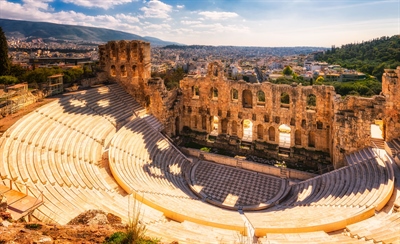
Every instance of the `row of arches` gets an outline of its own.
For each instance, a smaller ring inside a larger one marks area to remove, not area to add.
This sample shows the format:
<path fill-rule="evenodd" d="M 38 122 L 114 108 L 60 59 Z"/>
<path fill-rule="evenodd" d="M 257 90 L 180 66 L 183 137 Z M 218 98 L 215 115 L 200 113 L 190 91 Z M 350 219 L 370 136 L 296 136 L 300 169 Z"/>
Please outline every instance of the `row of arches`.
<path fill-rule="evenodd" d="M 124 41 L 120 41 L 118 44 L 114 42 L 113 41 L 110 45 L 110 56 L 112 59 L 116 59 L 118 57 L 119 60 L 126 60 L 133 55 L 134 59 L 137 55 L 138 49 L 138 43 L 136 42 L 129 43 Z"/>
<path fill-rule="evenodd" d="M 120 68 L 120 73 L 121 77 L 127 77 L 127 69 L 125 65 L 121 65 Z M 110 71 L 110 75 L 112 76 L 116 76 L 117 75 L 117 71 L 115 65 L 111 65 Z M 133 74 L 135 74 L 137 69 L 137 66 L 135 65 L 133 65 L 131 71 L 132 69 Z"/>
<path fill-rule="evenodd" d="M 251 90 L 246 89 L 242 91 L 242 106 L 245 108 L 253 108 L 253 94 Z M 261 106 L 265 105 L 266 97 L 265 93 L 261 90 L 256 92 L 256 105 Z M 282 92 L 280 98 L 281 106 L 286 107 L 290 106 L 290 96 L 287 92 Z M 316 102 L 317 100 L 315 94 L 311 94 L 307 96 L 307 108 L 311 109 L 316 107 Z M 230 92 L 231 96 L 231 101 L 239 101 L 239 91 L 233 87 Z M 215 86 L 210 89 L 210 98 L 214 99 L 218 99 L 218 90 Z M 192 96 L 197 99 L 200 95 L 199 86 L 192 86 Z"/>
<path fill-rule="evenodd" d="M 228 134 L 232 136 L 238 136 L 239 126 L 242 126 L 242 130 L 241 137 L 242 140 L 251 142 L 255 140 L 266 141 L 274 143 L 278 142 L 280 147 L 289 148 L 292 144 L 292 136 L 294 136 L 294 145 L 298 146 L 302 146 L 304 137 L 301 130 L 297 129 L 292 134 L 292 130 L 290 126 L 285 124 L 281 124 L 277 129 L 273 126 L 266 127 L 262 124 L 254 125 L 253 121 L 249 119 L 245 119 L 240 123 L 234 120 L 230 121 L 227 118 L 220 120 L 218 116 L 211 116 L 210 120 L 211 124 L 211 130 L 210 135 L 216 136 L 221 133 L 222 134 Z M 316 133 L 313 131 L 309 131 L 307 138 L 307 147 L 315 147 L 316 143 Z M 199 124 L 196 115 L 193 118 L 194 125 L 193 123 L 194 128 L 198 128 Z M 202 117 L 202 129 L 206 129 L 206 117 Z"/>

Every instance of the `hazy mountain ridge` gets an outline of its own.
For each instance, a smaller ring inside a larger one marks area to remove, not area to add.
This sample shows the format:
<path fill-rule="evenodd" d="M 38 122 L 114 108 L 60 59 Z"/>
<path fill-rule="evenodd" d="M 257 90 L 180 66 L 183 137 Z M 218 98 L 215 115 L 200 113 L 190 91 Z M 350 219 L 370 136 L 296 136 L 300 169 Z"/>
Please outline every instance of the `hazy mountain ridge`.
<path fill-rule="evenodd" d="M 26 37 L 47 39 L 50 38 L 54 38 L 60 40 L 80 41 L 89 42 L 105 43 L 105 42 L 113 40 L 141 40 L 148 41 L 155 46 L 162 46 L 174 44 L 179 44 L 177 43 L 171 42 L 152 37 L 143 37 L 138 35 L 120 31 L 102 28 L 81 26 L 58 24 L 43 22 L 24 21 L 20 20 L 0 19 L 0 25 L 7 37 L 13 37 L 22 38 Z"/>

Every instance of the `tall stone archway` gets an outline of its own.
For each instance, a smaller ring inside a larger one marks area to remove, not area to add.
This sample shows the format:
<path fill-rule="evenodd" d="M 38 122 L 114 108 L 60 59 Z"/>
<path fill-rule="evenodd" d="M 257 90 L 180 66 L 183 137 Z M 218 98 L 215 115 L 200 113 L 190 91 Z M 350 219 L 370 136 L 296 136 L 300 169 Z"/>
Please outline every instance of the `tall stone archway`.
<path fill-rule="evenodd" d="M 286 125 L 287 124 L 283 124 L 281 125 L 280 125 L 278 129 L 279 129 L 279 147 L 290 148 L 291 142 L 291 130 L 290 126 Z"/>
<path fill-rule="evenodd" d="M 251 120 L 247 119 L 246 118 L 243 122 L 243 135 L 242 140 L 248 141 L 252 141 L 253 139 L 253 122 Z"/>

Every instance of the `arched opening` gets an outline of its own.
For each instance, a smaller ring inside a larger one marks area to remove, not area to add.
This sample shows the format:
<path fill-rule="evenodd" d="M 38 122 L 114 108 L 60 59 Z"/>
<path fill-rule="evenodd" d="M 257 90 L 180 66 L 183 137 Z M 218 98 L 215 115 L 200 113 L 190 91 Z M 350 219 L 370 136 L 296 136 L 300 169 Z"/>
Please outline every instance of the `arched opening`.
<path fill-rule="evenodd" d="M 132 72 L 133 76 L 136 76 L 137 67 L 138 66 L 134 65 L 132 67 Z"/>
<path fill-rule="evenodd" d="M 269 127 L 268 131 L 268 135 L 269 141 L 275 142 L 275 129 L 272 125 L 271 127 Z"/>
<path fill-rule="evenodd" d="M 127 73 L 125 65 L 123 65 L 120 67 L 121 71 L 121 77 L 127 77 Z"/>
<path fill-rule="evenodd" d="M 316 106 L 316 96 L 313 94 L 311 94 L 307 96 L 307 109 L 314 110 Z"/>
<path fill-rule="evenodd" d="M 237 135 L 237 122 L 236 121 L 232 121 L 232 135 Z"/>
<path fill-rule="evenodd" d="M 281 103 L 281 107 L 284 107 L 289 108 L 290 97 L 288 93 L 284 92 L 281 95 L 281 100 L 280 98 Z"/>
<path fill-rule="evenodd" d="M 193 97 L 199 97 L 199 87 L 197 86 L 192 86 L 192 91 Z"/>
<path fill-rule="evenodd" d="M 265 105 L 265 100 L 266 102 L 265 98 L 265 94 L 264 92 L 260 90 L 260 91 L 257 92 L 257 105 Z"/>
<path fill-rule="evenodd" d="M 118 59 L 122 60 L 126 60 L 126 44 L 123 40 L 121 43 L 120 41 L 119 51 L 120 49 L 120 58 Z"/>
<path fill-rule="evenodd" d="M 384 125 L 383 120 L 375 120 L 373 125 L 372 123 L 370 127 L 371 138 L 374 139 L 384 139 L 384 132 L 383 134 L 384 129 Z"/>
<path fill-rule="evenodd" d="M 300 130 L 296 130 L 295 133 L 295 145 L 301 145 L 301 132 Z"/>
<path fill-rule="evenodd" d="M 309 132 L 308 141 L 308 146 L 311 147 L 315 147 L 315 132 L 311 131 Z"/>
<path fill-rule="evenodd" d="M 223 119 L 221 122 L 221 131 L 223 134 L 227 134 L 228 122 L 228 120 L 227 119 Z"/>
<path fill-rule="evenodd" d="M 213 116 L 211 122 L 211 126 L 212 130 L 210 134 L 214 136 L 217 136 L 218 134 L 219 118 L 217 116 Z"/>
<path fill-rule="evenodd" d="M 179 117 L 176 117 L 175 122 L 175 134 L 177 137 L 180 133 L 180 124 Z"/>
<path fill-rule="evenodd" d="M 246 108 L 252 108 L 252 92 L 249 90 L 244 90 L 242 94 L 243 103 L 243 107 Z"/>
<path fill-rule="evenodd" d="M 252 141 L 252 137 L 253 125 L 252 121 L 248 119 L 245 119 L 243 122 L 243 136 L 242 140 L 248 141 Z"/>
<path fill-rule="evenodd" d="M 200 116 L 202 117 L 202 129 L 205 130 L 207 129 L 206 122 L 207 121 L 206 116 L 202 115 L 204 116 Z"/>
<path fill-rule="evenodd" d="M 264 135 L 264 128 L 262 124 L 259 124 L 257 127 L 257 139 L 259 140 L 263 140 L 264 138 L 263 139 Z"/>
<path fill-rule="evenodd" d="M 231 92 L 231 99 L 234 100 L 238 100 L 238 90 L 234 89 L 232 89 Z"/>
<path fill-rule="evenodd" d="M 213 74 L 216 78 L 218 75 L 218 67 L 215 65 L 214 65 L 213 70 Z"/>
<path fill-rule="evenodd" d="M 193 127 L 196 128 L 198 127 L 198 119 L 196 115 L 194 115 L 192 120 L 193 122 Z"/>
<path fill-rule="evenodd" d="M 115 65 L 112 65 L 110 71 L 110 75 L 112 76 L 116 76 L 116 70 Z"/>
<path fill-rule="evenodd" d="M 111 50 L 110 56 L 112 59 L 116 59 L 117 55 L 117 52 L 115 43 L 112 43 L 110 48 Z"/>
<path fill-rule="evenodd" d="M 218 99 L 218 89 L 214 87 L 212 88 L 211 89 L 211 98 L 214 99 Z"/>
<path fill-rule="evenodd" d="M 290 126 L 286 125 L 287 124 L 283 124 L 281 125 L 280 125 L 278 129 L 279 129 L 279 147 L 290 148 L 291 138 L 291 130 Z"/>

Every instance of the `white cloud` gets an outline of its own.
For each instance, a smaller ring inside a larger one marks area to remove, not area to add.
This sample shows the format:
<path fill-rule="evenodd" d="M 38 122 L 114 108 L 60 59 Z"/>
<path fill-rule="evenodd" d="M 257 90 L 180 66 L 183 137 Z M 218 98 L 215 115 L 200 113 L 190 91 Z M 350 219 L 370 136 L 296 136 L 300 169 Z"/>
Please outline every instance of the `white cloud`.
<path fill-rule="evenodd" d="M 190 25 L 203 23 L 200 21 L 196 21 L 182 20 L 181 23 L 185 25 Z"/>
<path fill-rule="evenodd" d="M 209 11 L 202 11 L 204 12 L 199 12 L 198 14 L 205 17 L 205 18 L 215 20 L 221 20 L 238 17 L 239 16 L 237 13 L 233 12 L 227 12 Z"/>
<path fill-rule="evenodd" d="M 80 6 L 92 8 L 99 8 L 108 9 L 116 5 L 120 5 L 132 2 L 135 2 L 139 0 L 136 0 L 92 0 L 61 0 L 66 3 L 70 3 L 75 5 Z"/>
<path fill-rule="evenodd" d="M 149 0 L 151 1 L 144 3 L 147 5 L 146 6 L 139 9 L 142 11 L 143 11 L 144 17 L 149 18 L 157 18 L 166 19 L 170 18 L 169 14 L 172 10 L 172 6 L 164 3 L 160 1 L 156 0 Z"/>
<path fill-rule="evenodd" d="M 134 16 L 122 14 L 117 14 L 115 17 L 118 19 L 123 20 L 130 23 L 135 23 L 139 22 L 139 18 Z"/>
<path fill-rule="evenodd" d="M 176 7 L 179 9 L 182 9 L 186 6 L 182 5 L 177 5 Z"/>

